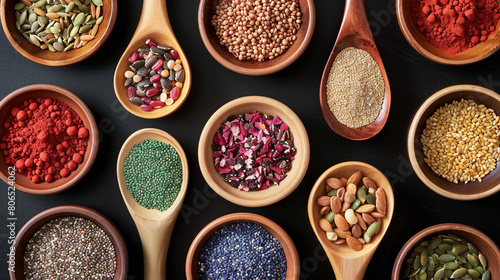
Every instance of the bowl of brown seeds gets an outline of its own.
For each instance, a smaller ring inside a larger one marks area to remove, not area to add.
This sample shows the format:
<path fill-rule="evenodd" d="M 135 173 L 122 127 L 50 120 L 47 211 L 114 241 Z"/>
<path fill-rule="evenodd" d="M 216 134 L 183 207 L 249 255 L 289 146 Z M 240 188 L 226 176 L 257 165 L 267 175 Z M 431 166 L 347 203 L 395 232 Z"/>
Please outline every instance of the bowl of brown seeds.
<path fill-rule="evenodd" d="M 466 225 L 453 223 L 445 223 L 431 226 L 417 233 L 406 242 L 400 251 L 394 263 L 391 280 L 412 279 L 480 279 L 484 280 L 497 279 L 500 277 L 500 270 L 499 265 L 500 255 L 500 251 L 495 242 L 482 232 L 472 227 Z"/>
<path fill-rule="evenodd" d="M 95 0 L 75 1 L 53 0 L 6 0 L 1 2 L 0 12 L 2 25 L 5 35 L 13 47 L 23 56 L 39 64 L 50 66 L 64 66 L 79 62 L 93 55 L 105 42 L 109 37 L 115 24 L 117 13 L 117 0 Z"/>
<path fill-rule="evenodd" d="M 300 57 L 307 47 L 312 37 L 315 25 L 315 8 L 313 0 L 256 1 L 208 0 L 201 0 L 198 12 L 198 24 L 201 37 L 209 53 L 221 64 L 230 70 L 241 74 L 254 76 L 272 74 L 287 67 Z"/>
<path fill-rule="evenodd" d="M 51 208 L 40 213 L 32 218 L 22 227 L 10 249 L 8 262 L 10 279 L 73 279 L 77 278 L 92 279 L 126 279 L 128 268 L 128 256 L 125 242 L 122 236 L 113 223 L 100 213 L 92 209 L 82 206 L 68 205 Z"/>
<path fill-rule="evenodd" d="M 458 200 L 473 200 L 482 198 L 492 195 L 500 190 L 500 173 L 496 167 L 500 154 L 500 118 L 497 114 L 500 110 L 500 96 L 495 92 L 483 87 L 472 85 L 455 85 L 443 89 L 430 96 L 419 108 L 413 119 L 408 132 L 407 146 L 410 162 L 420 180 L 436 193 L 446 197 Z"/>

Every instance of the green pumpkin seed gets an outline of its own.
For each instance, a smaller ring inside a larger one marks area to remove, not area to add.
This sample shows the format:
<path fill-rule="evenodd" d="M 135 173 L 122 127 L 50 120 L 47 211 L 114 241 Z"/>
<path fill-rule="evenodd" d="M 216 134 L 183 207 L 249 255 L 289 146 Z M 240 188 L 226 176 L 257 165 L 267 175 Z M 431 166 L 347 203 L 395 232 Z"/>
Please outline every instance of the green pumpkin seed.
<path fill-rule="evenodd" d="M 64 51 L 65 46 L 61 43 L 59 42 L 55 42 L 54 41 L 53 46 L 56 50 L 60 52 Z"/>
<path fill-rule="evenodd" d="M 85 25 L 81 27 L 80 26 L 79 33 L 81 34 L 89 31 L 93 26 L 89 25 Z"/>
<path fill-rule="evenodd" d="M 101 0 L 92 0 L 92 3 L 97 6 L 103 6 L 103 1 Z"/>
<path fill-rule="evenodd" d="M 403 278 L 408 278 L 409 272 L 410 274 L 410 269 L 411 269 L 410 265 L 407 264 L 405 267 L 404 274 L 403 273 Z"/>
<path fill-rule="evenodd" d="M 93 19 L 85 23 L 87 25 L 92 25 L 92 26 L 97 22 L 95 21 L 97 20 Z"/>
<path fill-rule="evenodd" d="M 414 251 L 415 253 L 420 254 L 425 248 L 426 247 L 422 244 L 418 246 L 414 249 Z"/>
<path fill-rule="evenodd" d="M 333 211 L 329 212 L 325 217 L 325 219 L 326 219 L 331 223 L 333 223 L 335 214 Z"/>
<path fill-rule="evenodd" d="M 330 191 L 327 195 L 331 197 L 333 196 L 337 196 L 337 191 L 339 190 L 336 189 L 334 189 Z"/>
<path fill-rule="evenodd" d="M 74 26 L 78 26 L 83 22 L 85 18 L 85 14 L 83 13 L 79 13 L 76 17 L 74 21 L 73 22 Z M 77 3 L 76 1 L 75 3 Z"/>
<path fill-rule="evenodd" d="M 75 26 L 71 29 L 70 36 L 70 37 L 74 37 L 78 34 L 80 27 L 81 26 Z"/>
<path fill-rule="evenodd" d="M 39 25 L 37 21 L 35 21 L 31 26 L 31 33 L 37 33 L 35 32 L 39 29 Z"/>
<path fill-rule="evenodd" d="M 447 243 L 442 243 L 437 247 L 441 250 L 446 251 L 450 251 L 452 249 L 452 245 Z"/>
<path fill-rule="evenodd" d="M 37 20 L 39 24 L 39 25 L 45 27 L 47 25 L 48 21 L 48 17 L 44 17 L 40 16 L 40 18 L 39 16 Z"/>
<path fill-rule="evenodd" d="M 363 203 L 366 201 L 366 197 L 367 195 L 365 190 L 361 188 L 359 188 L 356 193 L 357 198 Z M 100 19 L 102 17 L 101 15 Z"/>
<path fill-rule="evenodd" d="M 62 34 L 62 38 L 65 40 L 68 39 L 69 35 L 68 29 L 64 29 Z"/>
<path fill-rule="evenodd" d="M 453 272 L 453 271 L 445 269 L 445 273 L 444 276 L 445 280 L 447 278 L 449 279 L 451 276 Z"/>
<path fill-rule="evenodd" d="M 445 243 L 451 244 L 451 245 L 455 243 L 455 241 L 453 239 L 449 238 L 442 238 L 442 242 Z"/>
<path fill-rule="evenodd" d="M 31 9 L 39 8 L 45 5 L 47 1 L 45 0 L 40 0 L 38 1 L 31 6 Z"/>
<path fill-rule="evenodd" d="M 427 266 L 428 262 L 428 257 L 429 259 L 428 252 L 427 250 L 423 250 L 420 255 L 420 260 L 421 264 L 423 267 Z"/>
<path fill-rule="evenodd" d="M 74 45 L 74 43 L 72 43 L 68 45 L 64 50 L 65 53 L 67 51 L 73 49 Z"/>
<path fill-rule="evenodd" d="M 33 44 L 38 47 L 40 46 L 40 42 L 34 35 L 30 34 L 29 36 L 30 40 L 32 43 Z"/>
<path fill-rule="evenodd" d="M 438 258 L 441 263 L 447 263 L 452 261 L 455 260 L 455 256 L 448 254 L 444 254 L 438 257 Z"/>
<path fill-rule="evenodd" d="M 25 11 L 21 13 L 17 22 L 19 23 L 19 25 L 25 24 L 23 23 L 26 21 L 28 14 L 28 13 L 29 12 Z"/>
<path fill-rule="evenodd" d="M 465 245 L 459 244 L 461 245 L 457 245 L 453 246 L 452 251 L 454 253 L 459 255 L 464 253 L 468 251 L 469 249 L 467 245 Z"/>
<path fill-rule="evenodd" d="M 477 271 L 474 269 L 468 269 L 467 272 L 467 274 L 474 278 L 478 278 L 481 277 L 481 274 Z"/>
<path fill-rule="evenodd" d="M 83 23 L 84 24 L 88 23 L 92 18 L 92 15 L 90 14 L 88 14 L 85 19 Z"/>
<path fill-rule="evenodd" d="M 48 49 L 52 52 L 56 52 L 57 51 L 53 46 L 53 45 L 49 43 L 48 45 L 47 43 Z"/>
<path fill-rule="evenodd" d="M 473 269 L 477 271 L 482 275 L 485 273 L 485 269 L 481 266 L 477 266 L 473 268 Z"/>
<path fill-rule="evenodd" d="M 440 237 L 436 237 L 432 239 L 429 245 L 428 249 L 434 249 L 438 247 L 441 243 L 441 239 Z"/>
<path fill-rule="evenodd" d="M 48 42 L 48 43 L 52 43 L 51 44 L 56 42 L 59 40 L 56 38 L 51 38 L 53 39 L 49 39 Z"/>
<path fill-rule="evenodd" d="M 435 263 L 434 259 L 430 256 L 428 258 L 428 269 L 433 272 L 434 270 L 435 272 Z"/>
<path fill-rule="evenodd" d="M 350 209 L 355 210 L 361 205 L 361 201 L 358 199 L 356 199 L 351 205 Z"/>
<path fill-rule="evenodd" d="M 433 279 L 435 280 L 439 280 L 443 279 L 445 271 L 445 269 L 443 268 L 439 269 L 438 269 L 434 275 Z"/>
<path fill-rule="evenodd" d="M 373 236 L 377 231 L 379 227 L 379 223 L 377 222 L 373 222 L 368 228 L 366 232 L 367 235 L 369 236 Z"/>
<path fill-rule="evenodd" d="M 29 23 L 33 23 L 33 22 L 37 21 L 38 15 L 34 13 L 32 15 L 31 13 L 28 17 L 28 21 Z"/>
<path fill-rule="evenodd" d="M 64 9 L 64 7 L 60 5 L 55 5 L 47 9 L 47 12 L 59 12 Z"/>
<path fill-rule="evenodd" d="M 408 275 L 408 279 L 409 278 L 413 277 L 419 273 L 420 269 L 419 268 L 415 270 Z"/>
<path fill-rule="evenodd" d="M 15 22 L 16 28 L 17 30 L 21 32 L 22 32 L 21 27 L 17 21 Z"/>
<path fill-rule="evenodd" d="M 368 194 L 366 198 L 366 202 L 369 204 L 373 204 L 374 205 L 376 201 L 375 197 L 369 194 Z M 98 19 L 97 23 L 99 21 Z"/>
<path fill-rule="evenodd" d="M 463 276 L 459 279 L 466 280 L 472 280 L 472 277 L 469 275 L 467 274 Z"/>
<path fill-rule="evenodd" d="M 47 31 L 53 34 L 60 33 L 61 31 L 61 29 L 56 27 L 57 26 L 53 26 L 48 28 L 47 27 Z"/>
<path fill-rule="evenodd" d="M 27 6 L 21 2 L 19 2 L 15 4 L 14 9 L 18 11 L 24 8 L 25 7 Z"/>
<path fill-rule="evenodd" d="M 420 273 L 418 279 L 421 280 L 427 280 L 427 274 L 425 270 L 422 271 L 424 271 L 421 275 Z"/>
<path fill-rule="evenodd" d="M 483 267 L 486 268 L 487 266 L 487 260 L 484 256 L 484 255 L 480 253 L 478 256 L 480 262 Z"/>
<path fill-rule="evenodd" d="M 32 27 L 28 24 L 24 24 L 20 27 L 24 30 L 30 30 L 31 28 Z"/>
<path fill-rule="evenodd" d="M 467 273 L 467 269 L 463 268 L 459 268 L 455 270 L 452 274 L 450 278 L 453 279 L 459 278 L 463 276 Z"/>
<path fill-rule="evenodd" d="M 21 12 L 19 11 L 15 11 L 15 18 L 16 22 L 18 22 L 20 17 Z"/>
<path fill-rule="evenodd" d="M 488 269 L 482 276 L 481 280 L 491 280 L 491 273 Z"/>
<path fill-rule="evenodd" d="M 74 7 L 75 5 L 75 3 L 73 2 L 71 2 L 66 6 L 65 11 L 66 13 L 70 13 Z"/>
<path fill-rule="evenodd" d="M 455 262 L 448 262 L 444 264 L 444 268 L 446 269 L 455 270 L 459 267 L 459 264 Z"/>
<path fill-rule="evenodd" d="M 436 254 L 440 255 L 447 254 L 447 252 L 438 248 L 436 248 L 435 251 Z"/>
<path fill-rule="evenodd" d="M 470 243 L 467 243 L 467 245 L 469 249 L 472 253 L 477 255 L 478 253 L 479 255 L 479 252 L 476 246 Z"/>

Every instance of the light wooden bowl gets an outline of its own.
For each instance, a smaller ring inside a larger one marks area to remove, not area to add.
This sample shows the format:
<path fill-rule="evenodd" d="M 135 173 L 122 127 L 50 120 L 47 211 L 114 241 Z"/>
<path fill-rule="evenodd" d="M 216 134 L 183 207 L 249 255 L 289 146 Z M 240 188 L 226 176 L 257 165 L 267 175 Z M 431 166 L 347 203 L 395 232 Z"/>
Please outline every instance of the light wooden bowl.
<path fill-rule="evenodd" d="M 28 99 L 41 97 L 50 98 L 54 98 L 69 105 L 80 117 L 85 127 L 89 130 L 88 145 L 83 161 L 68 177 L 58 179 L 50 183 L 43 182 L 35 184 L 25 176 L 16 175 L 15 184 L 17 190 L 27 193 L 38 195 L 48 195 L 61 192 L 73 186 L 87 174 L 95 160 L 97 154 L 99 141 L 97 125 L 91 112 L 84 102 L 74 94 L 67 90 L 57 86 L 45 84 L 37 84 L 21 88 L 7 95 L 0 103 L 0 123 L 3 124 L 12 107 L 17 105 Z M 9 183 L 8 179 L 9 175 L 7 166 L 4 159 L 3 153 L 0 153 L 0 177 L 4 182 Z M 4 128 L 2 124 L 0 127 L 0 136 L 3 132 Z"/>
<path fill-rule="evenodd" d="M 317 237 L 325 251 L 329 259 L 337 279 L 342 280 L 362 280 L 365 272 L 372 257 L 388 229 L 394 213 L 394 206 L 395 200 L 391 185 L 385 175 L 373 166 L 365 163 L 351 161 L 353 162 L 344 162 L 333 166 L 327 170 L 318 178 L 311 191 L 308 202 L 308 214 L 310 223 Z M 321 206 L 316 203 L 317 198 L 326 195 L 326 179 L 331 177 L 342 178 L 348 178 L 357 171 L 362 171 L 363 177 L 368 177 L 374 181 L 378 187 L 385 190 L 387 201 L 387 210 L 386 217 L 382 218 L 380 232 L 373 236 L 370 243 L 364 244 L 361 251 L 354 251 L 346 244 L 338 245 L 327 239 L 325 232 L 319 227 L 318 222 L 321 218 L 320 212 Z"/>
<path fill-rule="evenodd" d="M 226 225 L 236 223 L 248 222 L 257 224 L 261 226 L 274 236 L 281 244 L 287 261 L 287 271 L 286 280 L 298 280 L 300 276 L 300 260 L 295 246 L 292 240 L 286 232 L 278 225 L 269 219 L 257 214 L 249 213 L 233 213 L 221 217 L 211 222 L 200 231 L 193 241 L 187 254 L 186 261 L 186 278 L 189 280 L 200 280 L 199 273 L 198 256 L 207 241 L 214 232 Z"/>
<path fill-rule="evenodd" d="M 297 39 L 291 47 L 284 53 L 274 59 L 261 62 L 251 60 L 247 61 L 241 61 L 228 51 L 220 42 L 211 23 L 216 7 L 218 0 L 201 0 L 199 5 L 198 14 L 198 25 L 201 37 L 208 51 L 220 64 L 230 70 L 241 74 L 253 76 L 265 75 L 277 72 L 287 67 L 300 57 L 307 47 L 312 37 L 315 25 L 315 18 L 316 20 L 314 0 L 299 0 L 299 5 L 302 15 L 302 22 L 300 30 L 296 33 Z"/>
<path fill-rule="evenodd" d="M 278 101 L 267 97 L 257 96 L 249 96 L 236 99 L 226 104 L 217 110 L 207 122 L 201 134 L 198 147 L 198 158 L 200 167 L 202 174 L 206 181 L 213 190 L 228 201 L 242 206 L 251 207 L 259 207 L 269 205 L 281 200 L 293 192 L 302 180 L 305 174 L 309 163 L 310 151 L 308 135 L 306 130 L 300 119 L 292 110 L 282 103 Z M 218 173 L 215 167 L 212 146 L 213 138 L 217 131 L 229 116 L 243 114 L 252 112 L 254 110 L 266 114 L 277 116 L 289 126 L 290 130 L 294 137 L 294 144 L 297 150 L 296 156 L 292 162 L 292 166 L 286 177 L 280 182 L 278 186 L 272 186 L 265 190 L 253 191 L 241 191 L 225 182 L 224 177 Z"/>
<path fill-rule="evenodd" d="M 32 237 L 34 233 L 38 231 L 43 225 L 54 219 L 62 217 L 72 216 L 84 218 L 91 221 L 100 227 L 109 237 L 115 249 L 116 260 L 117 260 L 114 280 L 122 280 L 127 279 L 128 263 L 128 259 L 127 248 L 123 238 L 119 231 L 113 223 L 103 215 L 97 211 L 86 207 L 73 205 L 68 205 L 64 206 L 60 206 L 48 209 L 38 214 L 32 218 L 21 228 L 16 237 L 13 245 L 15 248 L 15 272 L 9 271 L 10 280 L 25 280 L 24 274 L 23 263 L 25 249 L 27 244 Z"/>
<path fill-rule="evenodd" d="M 453 234 L 466 239 L 469 242 L 475 245 L 478 249 L 486 258 L 488 262 L 487 268 L 491 271 L 491 279 L 498 279 L 500 276 L 500 269 L 499 265 L 500 261 L 500 251 L 495 242 L 482 232 L 472 227 L 466 225 L 453 223 L 445 223 L 431 226 L 419 232 L 409 239 L 404 245 L 397 256 L 393 267 L 391 280 L 398 280 L 403 279 L 406 260 L 411 253 L 422 241 L 427 240 L 434 236 L 441 234 Z"/>
<path fill-rule="evenodd" d="M 500 190 L 500 173 L 498 167 L 489 174 L 484 177 L 482 182 L 459 183 L 457 184 L 450 182 L 434 173 L 432 169 L 425 163 L 422 144 L 420 140 L 421 134 L 425 127 L 426 120 L 440 107 L 455 100 L 468 99 L 474 100 L 477 104 L 483 104 L 495 111 L 497 115 L 500 114 L 500 96 L 495 92 L 483 87 L 472 85 L 455 85 L 443 89 L 433 94 L 420 106 L 413 119 L 409 128 L 407 142 L 407 147 L 410 161 L 413 168 L 420 180 L 432 190 L 437 193 L 445 197 L 458 200 L 474 200 L 483 198 L 492 195 Z"/>
<path fill-rule="evenodd" d="M 115 25 L 118 9 L 117 4 L 118 0 L 104 0 L 102 8 L 103 22 L 100 24 L 99 29 L 94 39 L 81 48 L 75 49 L 65 52 L 52 52 L 48 50 L 43 50 L 27 41 L 17 29 L 15 24 L 14 5 L 20 1 L 14 0 L 2 0 L 1 3 L 0 17 L 5 35 L 13 47 L 22 55 L 28 59 L 40 64 L 50 66 L 63 66 L 76 63 L 86 59 L 99 50 L 109 37 Z"/>
<path fill-rule="evenodd" d="M 487 40 L 478 44 L 472 48 L 458 54 L 452 55 L 442 51 L 428 42 L 422 33 L 418 31 L 411 18 L 410 13 L 410 0 L 396 0 L 396 12 L 399 25 L 402 32 L 407 41 L 415 50 L 428 59 L 441 64 L 450 65 L 464 65 L 474 63 L 485 59 L 494 54 L 499 49 L 500 43 L 500 33 L 497 32 Z M 497 31 L 500 26 L 500 22 L 497 26 Z"/>

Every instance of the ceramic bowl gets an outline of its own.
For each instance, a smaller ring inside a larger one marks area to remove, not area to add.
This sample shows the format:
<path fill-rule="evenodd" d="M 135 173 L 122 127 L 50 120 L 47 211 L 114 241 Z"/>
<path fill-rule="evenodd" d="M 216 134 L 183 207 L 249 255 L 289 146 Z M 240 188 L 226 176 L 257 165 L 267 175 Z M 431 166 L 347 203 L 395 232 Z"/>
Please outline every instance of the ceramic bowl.
<path fill-rule="evenodd" d="M 115 249 L 116 260 L 117 260 L 114 280 L 122 280 L 127 279 L 128 263 L 128 259 L 127 248 L 123 238 L 119 231 L 112 222 L 100 213 L 92 209 L 86 207 L 73 205 L 68 205 L 64 206 L 60 206 L 48 209 L 38 214 L 32 218 L 21 228 L 16 237 L 13 245 L 15 248 L 15 272 L 9 271 L 10 280 L 24 280 L 23 267 L 23 261 L 26 245 L 32 237 L 43 225 L 56 218 L 72 216 L 84 218 L 91 221 L 100 227 L 109 237 Z"/>
<path fill-rule="evenodd" d="M 402 32 L 407 41 L 415 50 L 428 59 L 441 64 L 450 65 L 464 65 L 474 63 L 485 59 L 494 54 L 500 48 L 500 33 L 496 32 L 487 40 L 478 44 L 472 48 L 460 53 L 453 55 L 442 51 L 428 42 L 423 35 L 414 24 L 411 18 L 410 7 L 410 0 L 396 0 L 396 12 L 399 25 Z"/>
<path fill-rule="evenodd" d="M 84 60 L 92 55 L 99 50 L 109 37 L 115 24 L 118 9 L 117 4 L 118 0 L 103 0 L 102 12 L 103 20 L 94 39 L 88 42 L 85 46 L 65 52 L 52 52 L 48 50 L 43 50 L 29 42 L 25 38 L 16 28 L 15 12 L 14 5 L 20 1 L 16 0 L 2 0 L 0 14 L 4 32 L 7 38 L 16 51 L 28 59 L 40 64 L 50 66 L 63 66 L 73 64 Z"/>
<path fill-rule="evenodd" d="M 200 231 L 193 241 L 189 249 L 186 259 L 186 278 L 189 280 L 200 280 L 199 273 L 198 256 L 207 241 L 214 232 L 226 225 L 237 223 L 242 223 L 247 222 L 254 223 L 261 226 L 274 236 L 281 244 L 287 261 L 287 271 L 286 280 L 298 279 L 300 275 L 300 260 L 295 246 L 292 240 L 286 232 L 278 225 L 269 219 L 257 214 L 249 213 L 233 213 L 221 217 L 211 222 Z"/>
<path fill-rule="evenodd" d="M 497 168 L 483 178 L 482 182 L 457 183 L 457 184 L 450 182 L 434 173 L 432 169 L 425 163 L 422 144 L 420 140 L 422 132 L 425 128 L 426 120 L 440 107 L 455 100 L 459 101 L 463 98 L 473 100 L 479 104 L 483 104 L 495 111 L 497 115 L 500 114 L 500 96 L 495 92 L 483 87 L 472 85 L 455 85 L 440 90 L 432 95 L 420 106 L 413 119 L 409 128 L 407 142 L 407 146 L 410 162 L 415 172 L 422 182 L 435 192 L 445 197 L 458 200 L 473 200 L 483 198 L 492 195 L 500 190 L 500 175 L 499 168 Z"/>
<path fill-rule="evenodd" d="M 221 44 L 211 23 L 214 14 L 216 10 L 216 5 L 220 2 L 216 0 L 201 0 L 199 5 L 198 14 L 198 25 L 201 37 L 209 53 L 222 65 L 230 70 L 241 74 L 254 76 L 271 74 L 281 70 L 287 67 L 300 57 L 307 47 L 312 37 L 315 25 L 315 8 L 313 0 L 299 0 L 299 5 L 302 16 L 302 22 L 300 30 L 296 33 L 297 39 L 291 47 L 284 53 L 274 59 L 261 62 L 251 60 L 247 61 L 241 61 L 232 54 Z"/>
<path fill-rule="evenodd" d="M 58 86 L 43 84 L 37 84 L 24 87 L 17 90 L 6 96 L 0 103 L 0 135 L 3 135 L 4 128 L 3 124 L 12 107 L 17 105 L 28 99 L 41 97 L 54 98 L 69 105 L 81 118 L 85 127 L 89 130 L 88 145 L 83 161 L 68 177 L 58 179 L 49 183 L 44 182 L 35 184 L 25 176 L 17 174 L 14 181 L 16 189 L 23 192 L 38 195 L 48 195 L 61 192 L 73 186 L 85 176 L 90 169 L 96 157 L 98 149 L 98 132 L 95 120 L 91 112 L 84 102 L 74 94 L 67 90 Z M 9 184 L 12 180 L 9 180 L 9 166 L 6 165 L 3 153 L 0 153 L 0 177 L 5 183 Z"/>
<path fill-rule="evenodd" d="M 498 279 L 500 276 L 500 269 L 499 265 L 500 261 L 500 251 L 495 242 L 482 232 L 472 227 L 466 225 L 453 223 L 446 223 L 431 226 L 419 232 L 409 239 L 404 245 L 397 256 L 393 267 L 391 279 L 394 280 L 399 280 L 404 278 L 406 260 L 412 252 L 422 241 L 427 240 L 439 234 L 453 234 L 459 237 L 464 238 L 469 242 L 475 245 L 480 252 L 485 256 L 488 262 L 487 270 L 488 268 L 491 273 L 491 279 Z"/>
<path fill-rule="evenodd" d="M 257 96 L 249 96 L 236 99 L 224 105 L 215 112 L 206 123 L 199 140 L 198 151 L 198 156 L 201 172 L 206 181 L 214 191 L 227 200 L 236 204 L 248 207 L 259 207 L 269 205 L 281 200 L 293 192 L 300 183 L 304 176 L 308 166 L 310 153 L 308 134 L 304 126 L 299 118 L 292 110 L 282 103 L 278 101 L 267 97 Z M 255 110 L 267 115 L 279 116 L 281 120 L 289 126 L 290 130 L 294 137 L 294 145 L 297 151 L 295 158 L 292 162 L 292 166 L 286 177 L 280 182 L 278 186 L 272 186 L 265 190 L 253 191 L 241 191 L 225 182 L 224 177 L 218 173 L 215 167 L 212 147 L 214 135 L 229 116 L 243 114 L 251 112 Z"/>

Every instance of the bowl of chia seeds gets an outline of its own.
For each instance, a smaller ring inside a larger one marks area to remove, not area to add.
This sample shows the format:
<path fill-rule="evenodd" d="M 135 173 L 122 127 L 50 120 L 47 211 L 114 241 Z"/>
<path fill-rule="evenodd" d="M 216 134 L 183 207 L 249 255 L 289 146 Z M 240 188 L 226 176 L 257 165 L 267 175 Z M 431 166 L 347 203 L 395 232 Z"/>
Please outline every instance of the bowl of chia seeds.
<path fill-rule="evenodd" d="M 92 209 L 82 206 L 68 205 L 51 208 L 40 213 L 28 221 L 21 229 L 17 235 L 11 249 L 8 262 L 10 279 L 73 279 L 77 277 L 87 279 L 127 279 L 128 257 L 126 245 L 122 236 L 113 223 L 100 213 Z"/>
<path fill-rule="evenodd" d="M 89 0 L 77 2 L 73 1 L 67 2 L 55 0 L 37 1 L 6 0 L 1 2 L 1 21 L 4 32 L 11 45 L 24 57 L 42 65 L 53 66 L 63 66 L 73 64 L 86 59 L 98 51 L 110 36 L 116 21 L 117 13 L 117 0 Z"/>
<path fill-rule="evenodd" d="M 249 213 L 233 213 L 216 219 L 203 228 L 195 238 L 189 249 L 186 260 L 186 276 L 187 280 L 210 279 L 299 279 L 300 271 L 300 262 L 295 245 L 287 233 L 278 225 L 272 221 L 260 215 Z"/>
<path fill-rule="evenodd" d="M 248 207 L 259 207 L 269 205 L 281 200 L 293 192 L 303 179 L 309 163 L 310 150 L 307 132 L 299 117 L 289 108 L 281 102 L 267 97 L 257 96 L 250 96 L 236 99 L 226 104 L 217 110 L 206 123 L 199 140 L 198 153 L 200 168 L 205 179 L 212 189 L 225 199 L 236 204 Z"/>

